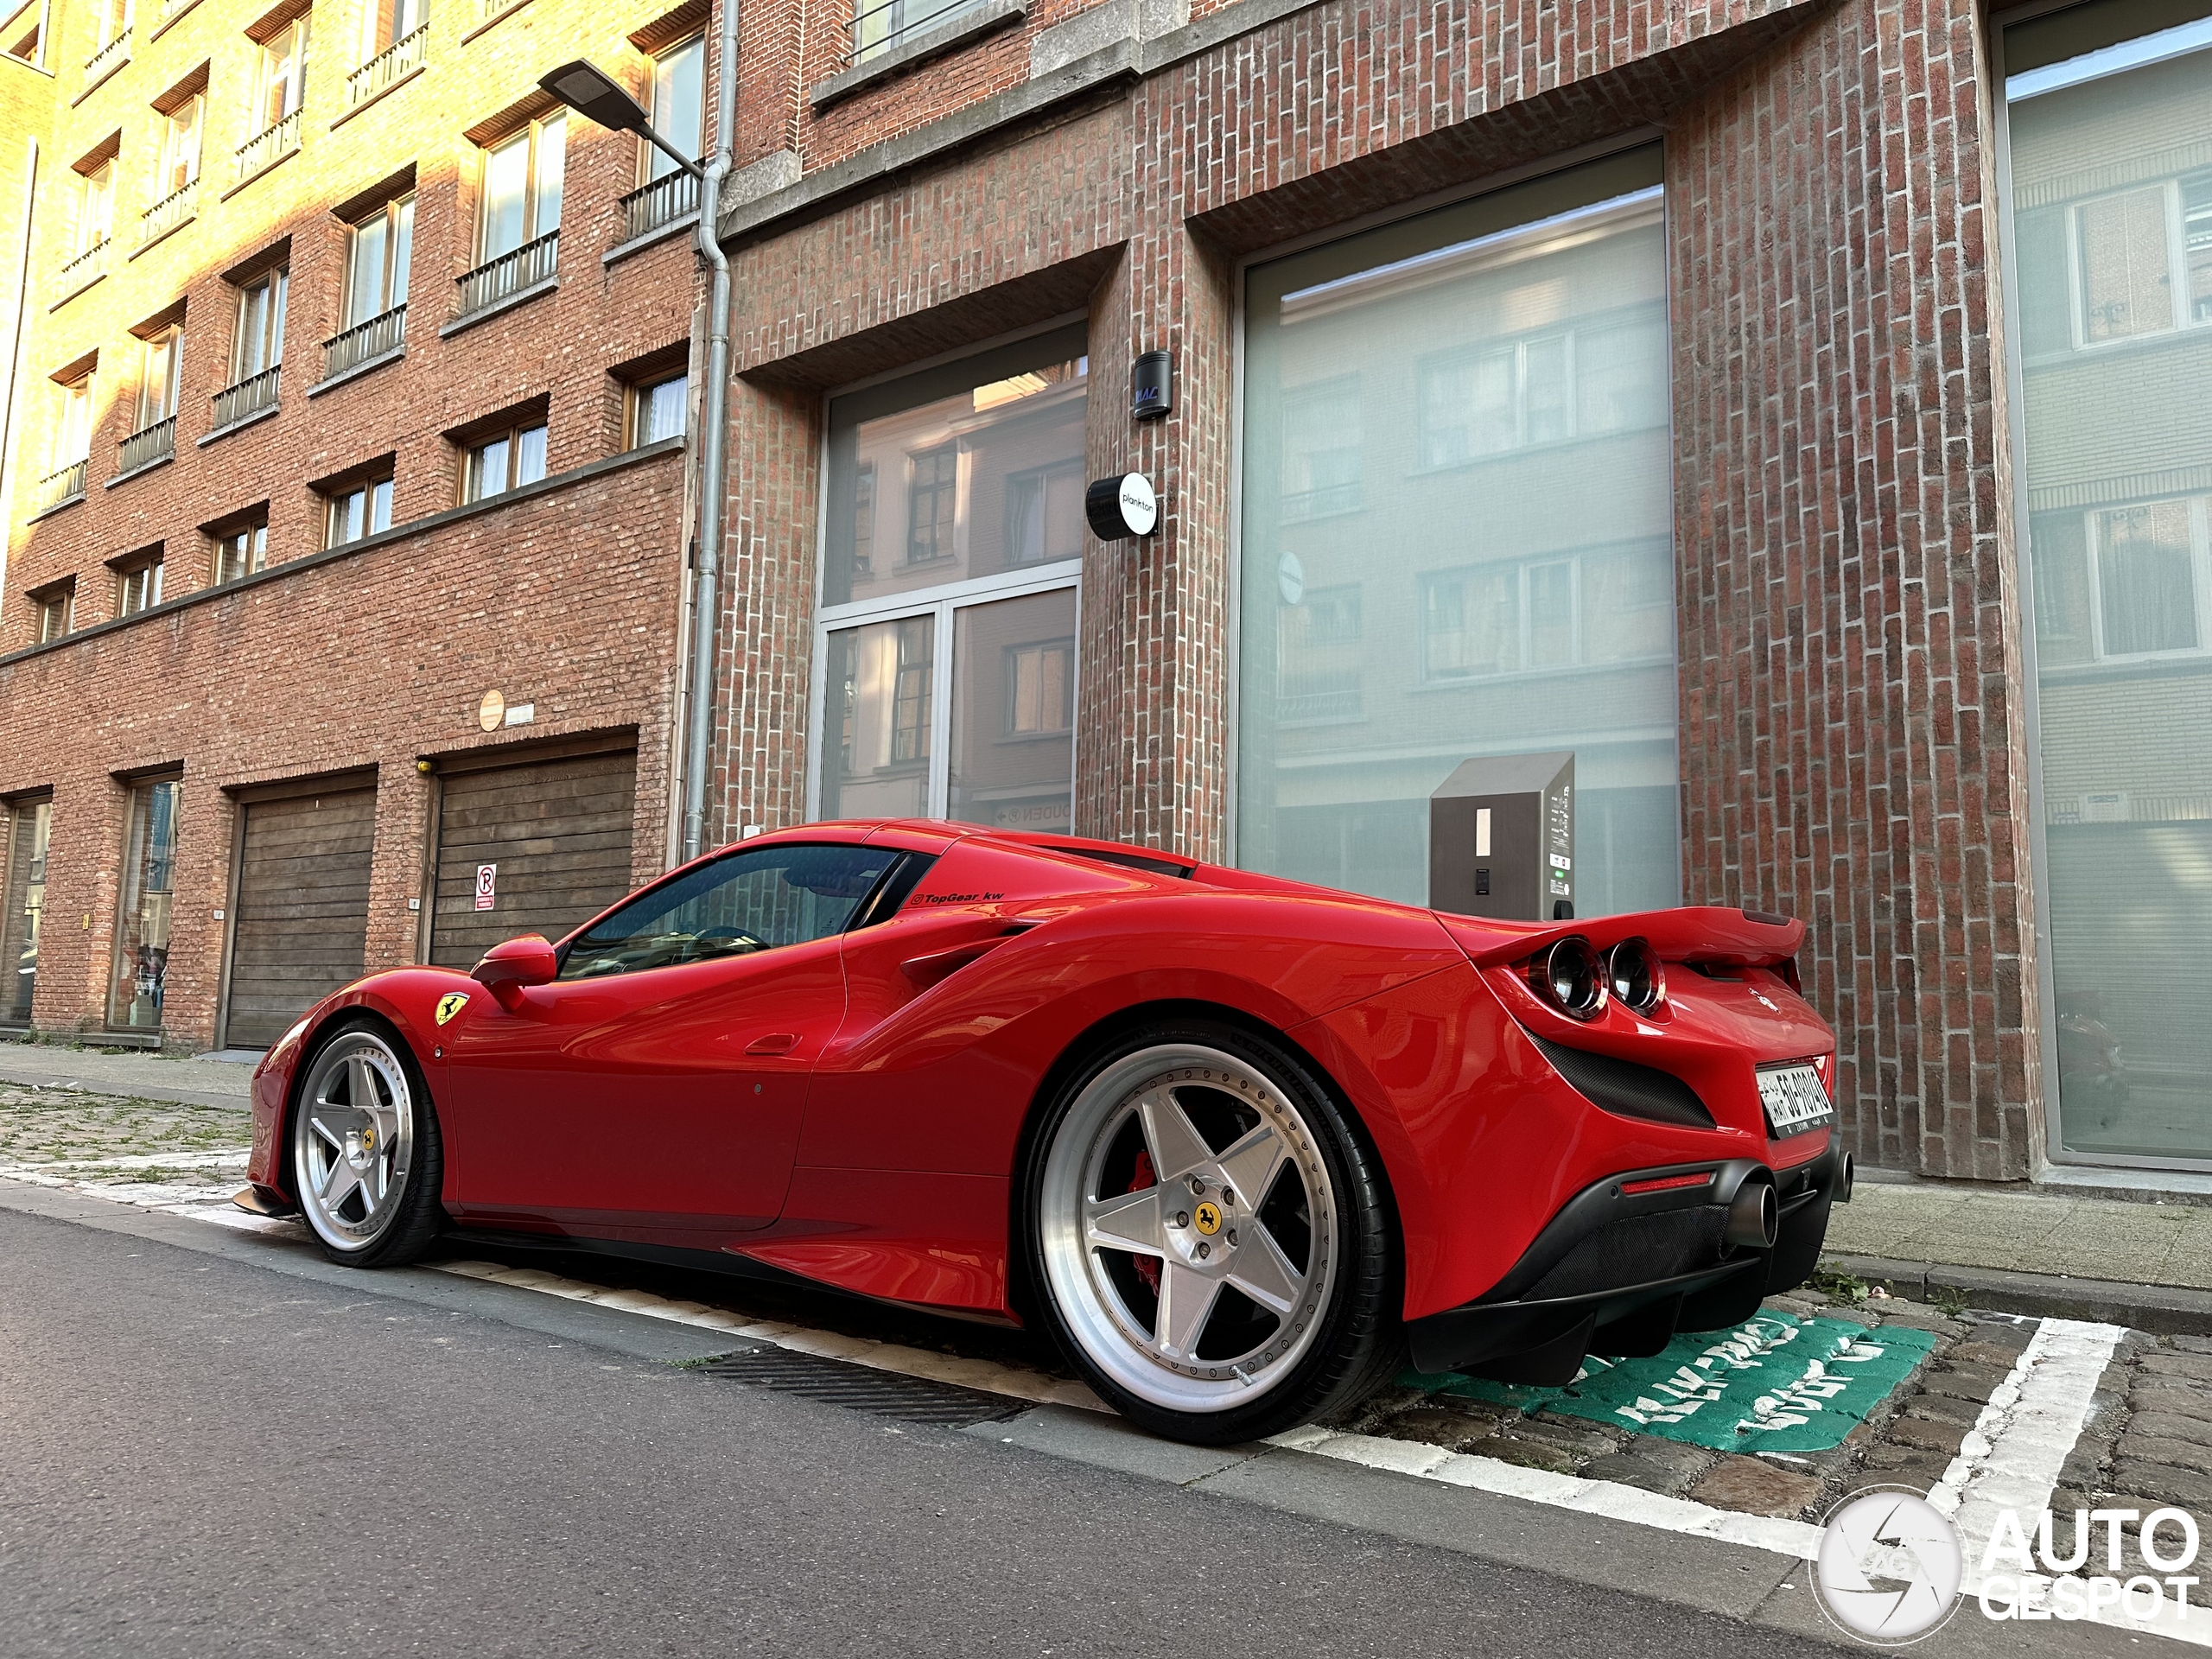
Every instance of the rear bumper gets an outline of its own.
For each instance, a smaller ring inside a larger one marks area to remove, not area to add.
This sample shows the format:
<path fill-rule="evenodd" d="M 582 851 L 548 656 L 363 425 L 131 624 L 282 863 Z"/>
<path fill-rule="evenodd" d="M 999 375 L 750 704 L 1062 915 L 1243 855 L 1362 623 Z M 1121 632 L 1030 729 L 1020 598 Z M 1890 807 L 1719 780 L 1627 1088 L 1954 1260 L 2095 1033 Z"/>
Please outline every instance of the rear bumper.
<path fill-rule="evenodd" d="M 1803 1282 L 1815 1266 L 1845 1162 L 1834 1138 L 1818 1158 L 1778 1173 L 1745 1160 L 1625 1171 L 1590 1185 L 1563 1206 L 1497 1286 L 1472 1302 L 1408 1322 L 1412 1363 L 1421 1371 L 1474 1370 L 1510 1382 L 1556 1385 L 1571 1380 L 1587 1353 L 1637 1357 L 1658 1352 L 1677 1332 L 1718 1329 L 1750 1317 L 1764 1296 Z M 1779 1211 L 1775 1246 L 1766 1251 L 1731 1248 L 1723 1238 L 1727 1205 L 1746 1181 L 1773 1181 Z M 1624 1190 L 1701 1173 L 1710 1178 L 1700 1185 Z"/>

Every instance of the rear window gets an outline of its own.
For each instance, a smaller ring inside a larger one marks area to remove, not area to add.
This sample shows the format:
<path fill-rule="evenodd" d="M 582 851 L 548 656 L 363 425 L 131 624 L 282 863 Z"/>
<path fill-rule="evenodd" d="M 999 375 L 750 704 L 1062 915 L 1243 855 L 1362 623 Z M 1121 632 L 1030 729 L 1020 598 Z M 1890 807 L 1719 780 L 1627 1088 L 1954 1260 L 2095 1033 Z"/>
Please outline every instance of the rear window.
<path fill-rule="evenodd" d="M 1045 843 L 1044 849 L 1105 863 L 1133 868 L 1153 874 L 1188 880 L 1192 874 L 1192 867 L 1169 860 L 1150 857 L 1136 852 L 1116 849 L 1108 850 L 1079 846 Z"/>

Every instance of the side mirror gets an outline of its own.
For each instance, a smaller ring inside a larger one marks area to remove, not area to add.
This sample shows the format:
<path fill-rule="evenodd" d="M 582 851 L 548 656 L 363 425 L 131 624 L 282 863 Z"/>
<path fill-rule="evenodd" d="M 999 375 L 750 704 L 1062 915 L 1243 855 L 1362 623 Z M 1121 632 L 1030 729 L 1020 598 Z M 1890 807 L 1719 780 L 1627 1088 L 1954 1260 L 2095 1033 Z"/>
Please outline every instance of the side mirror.
<path fill-rule="evenodd" d="M 505 941 L 486 952 L 471 972 L 471 977 L 492 990 L 503 1007 L 512 1007 L 524 988 L 549 983 L 555 978 L 559 963 L 552 944 L 541 935 L 528 935 Z"/>

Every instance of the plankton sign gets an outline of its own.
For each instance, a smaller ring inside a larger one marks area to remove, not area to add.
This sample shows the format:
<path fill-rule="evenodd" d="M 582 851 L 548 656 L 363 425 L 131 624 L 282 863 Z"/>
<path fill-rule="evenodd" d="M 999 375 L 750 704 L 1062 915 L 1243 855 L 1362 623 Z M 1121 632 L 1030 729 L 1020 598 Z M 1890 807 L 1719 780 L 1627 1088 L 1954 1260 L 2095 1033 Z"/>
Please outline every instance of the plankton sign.
<path fill-rule="evenodd" d="M 1589 1357 L 1574 1382 L 1561 1388 L 1518 1387 L 1455 1374 L 1403 1376 L 1407 1385 L 1516 1408 L 1525 1414 L 1543 1409 L 1637 1433 L 1728 1452 L 1816 1452 L 1834 1447 L 1924 1362 L 1935 1342 L 1931 1332 L 1896 1326 L 1873 1330 L 1840 1319 L 1764 1313 L 1729 1332 L 1678 1336 L 1657 1357 L 1616 1361 Z"/>

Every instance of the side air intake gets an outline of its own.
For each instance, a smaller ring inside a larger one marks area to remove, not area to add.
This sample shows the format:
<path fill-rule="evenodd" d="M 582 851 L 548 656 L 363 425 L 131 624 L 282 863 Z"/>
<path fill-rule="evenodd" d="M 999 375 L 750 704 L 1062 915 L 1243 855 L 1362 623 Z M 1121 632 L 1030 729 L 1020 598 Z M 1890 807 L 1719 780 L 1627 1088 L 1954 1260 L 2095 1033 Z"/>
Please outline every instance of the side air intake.
<path fill-rule="evenodd" d="M 1693 1128 L 1713 1128 L 1716 1122 L 1694 1090 L 1679 1077 L 1651 1067 L 1557 1044 L 1531 1032 L 1527 1034 L 1567 1082 L 1600 1108 L 1624 1116 Z"/>

